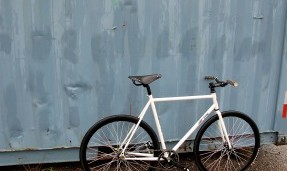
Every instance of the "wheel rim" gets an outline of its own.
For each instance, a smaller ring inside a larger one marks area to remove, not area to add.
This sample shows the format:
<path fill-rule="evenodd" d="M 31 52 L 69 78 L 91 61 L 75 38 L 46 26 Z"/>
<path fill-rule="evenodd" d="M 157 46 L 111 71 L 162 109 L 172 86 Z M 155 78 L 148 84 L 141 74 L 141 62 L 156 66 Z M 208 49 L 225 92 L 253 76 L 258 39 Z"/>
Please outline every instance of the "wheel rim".
<path fill-rule="evenodd" d="M 86 167 L 90 170 L 144 170 L 148 170 L 151 164 L 151 163 L 147 161 L 131 160 L 125 160 L 125 158 L 136 158 L 135 153 L 139 153 L 153 155 L 154 152 L 153 141 L 149 134 L 146 130 L 141 127 L 138 128 L 135 134 L 126 150 L 126 151 L 123 157 L 122 153 L 122 149 L 121 145 L 129 131 L 135 124 L 129 121 L 114 121 L 99 127 L 96 132 L 92 135 L 86 145 L 85 155 L 85 159 Z M 130 153 L 133 152 L 133 154 Z"/>
<path fill-rule="evenodd" d="M 247 168 L 252 162 L 256 156 L 257 152 L 258 144 L 257 146 L 258 141 L 254 128 L 244 119 L 240 117 L 230 115 L 223 117 L 229 137 L 232 148 L 233 149 L 229 149 L 227 142 L 223 142 L 219 128 L 218 123 L 218 118 L 212 122 L 211 121 L 207 127 L 206 125 L 204 132 L 200 138 L 200 142 L 197 148 L 199 152 L 198 156 L 197 156 L 200 167 L 204 170 L 215 170 L 213 171 L 222 170 L 227 170 L 225 171 L 234 170 L 243 170 Z"/>

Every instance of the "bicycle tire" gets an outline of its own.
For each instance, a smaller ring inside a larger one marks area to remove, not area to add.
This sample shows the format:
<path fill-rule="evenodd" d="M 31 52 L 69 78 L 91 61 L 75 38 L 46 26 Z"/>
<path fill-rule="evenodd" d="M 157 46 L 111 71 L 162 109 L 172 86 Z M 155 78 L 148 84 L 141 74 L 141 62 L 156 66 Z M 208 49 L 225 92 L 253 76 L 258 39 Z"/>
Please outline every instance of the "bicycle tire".
<path fill-rule="evenodd" d="M 232 149 L 227 148 L 229 143 L 223 142 L 219 128 L 218 123 L 219 118 L 217 114 L 213 116 L 203 124 L 195 138 L 194 146 L 194 150 L 195 160 L 196 164 L 200 170 L 204 171 L 221 170 L 219 171 L 230 170 L 236 171 L 238 170 L 242 171 L 248 168 L 256 158 L 260 145 L 260 136 L 258 128 L 254 121 L 249 117 L 241 112 L 233 111 L 222 112 L 222 115 L 226 128 L 232 147 Z M 238 128 L 235 127 L 238 125 Z"/>
<path fill-rule="evenodd" d="M 81 143 L 79 156 L 81 165 L 83 170 L 87 171 L 98 170 L 135 170 L 135 168 L 141 168 L 141 170 L 153 170 L 156 166 L 158 162 L 152 162 L 132 160 L 124 160 L 120 159 L 119 154 L 121 141 L 125 138 L 128 131 L 133 125 L 137 124 L 139 118 L 128 115 L 115 115 L 103 119 L 93 125 L 87 132 L 83 138 Z M 146 122 L 142 121 L 139 126 L 137 130 L 135 135 L 128 146 L 127 151 L 133 151 L 138 153 L 143 152 L 147 153 L 147 151 L 153 154 L 156 158 L 159 154 L 160 145 L 156 134 L 150 126 Z M 128 157 L 134 157 L 133 155 Z"/>

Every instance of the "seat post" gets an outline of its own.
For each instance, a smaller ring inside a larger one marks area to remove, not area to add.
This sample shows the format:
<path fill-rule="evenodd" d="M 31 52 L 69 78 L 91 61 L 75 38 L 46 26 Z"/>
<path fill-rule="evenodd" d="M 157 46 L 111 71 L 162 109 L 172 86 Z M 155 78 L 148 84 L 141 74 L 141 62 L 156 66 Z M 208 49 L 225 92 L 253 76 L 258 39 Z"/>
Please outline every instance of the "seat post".
<path fill-rule="evenodd" d="M 143 85 L 147 90 L 148 95 L 151 95 L 152 93 L 149 85 L 147 84 L 143 84 Z"/>

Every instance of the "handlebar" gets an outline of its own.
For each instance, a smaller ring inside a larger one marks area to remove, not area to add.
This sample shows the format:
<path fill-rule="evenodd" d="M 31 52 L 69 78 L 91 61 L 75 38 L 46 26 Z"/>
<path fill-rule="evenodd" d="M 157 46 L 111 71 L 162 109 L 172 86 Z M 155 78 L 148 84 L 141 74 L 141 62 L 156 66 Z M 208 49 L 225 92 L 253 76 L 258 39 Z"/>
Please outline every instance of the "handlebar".
<path fill-rule="evenodd" d="M 234 87 L 238 87 L 239 84 L 235 81 L 231 80 L 222 81 L 217 78 L 218 77 L 212 76 L 205 76 L 204 79 L 207 80 L 214 80 L 215 82 L 216 83 L 212 82 L 210 83 L 210 87 L 211 85 L 215 88 L 216 87 L 224 87 L 228 85 L 228 84 Z"/>
<path fill-rule="evenodd" d="M 151 90 L 150 89 L 149 84 L 158 79 L 162 77 L 161 76 L 160 74 L 154 74 L 150 75 L 134 76 L 129 76 L 128 78 L 132 80 L 133 84 L 137 86 L 142 86 L 146 87 L 149 95 L 151 94 Z M 215 89 L 217 87 L 224 87 L 228 85 L 230 85 L 237 88 L 238 84 L 236 81 L 230 80 L 223 81 L 218 79 L 217 77 L 213 76 L 205 76 L 204 79 L 207 80 L 212 80 L 214 81 L 209 83 L 209 87 L 211 91 L 211 93 L 215 93 L 216 92 Z"/>

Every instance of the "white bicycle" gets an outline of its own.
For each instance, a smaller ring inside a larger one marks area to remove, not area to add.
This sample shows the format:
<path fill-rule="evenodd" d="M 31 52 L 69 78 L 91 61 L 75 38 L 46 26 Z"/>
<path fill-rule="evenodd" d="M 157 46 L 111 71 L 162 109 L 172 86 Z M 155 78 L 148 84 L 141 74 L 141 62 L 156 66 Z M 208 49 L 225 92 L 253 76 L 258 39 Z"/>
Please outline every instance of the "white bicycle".
<path fill-rule="evenodd" d="M 201 126 L 195 138 L 193 150 L 194 158 L 197 166 L 200 170 L 231 171 L 246 170 L 256 158 L 260 144 L 260 136 L 259 131 L 254 121 L 246 115 L 237 111 L 232 111 L 220 112 L 216 94 L 216 88 L 231 85 L 235 87 L 239 84 L 230 80 L 222 81 L 212 76 L 206 76 L 205 80 L 213 80 L 209 83 L 210 95 L 189 96 L 158 98 L 153 98 L 149 84 L 162 77 L 159 73 L 154 75 L 134 76 L 129 77 L 136 86 L 142 86 L 146 88 L 149 100 L 144 107 L 138 117 L 127 115 L 117 115 L 104 118 L 92 126 L 85 135 L 82 141 L 80 149 L 80 160 L 82 167 L 85 171 L 97 170 L 101 171 L 108 170 L 120 170 L 124 171 L 137 170 L 166 170 L 176 168 L 180 170 L 189 170 L 188 166 L 182 165 L 179 161 L 180 159 L 177 153 L 179 148 L 191 135 L 199 126 Z M 212 104 L 195 124 L 187 132 L 177 143 L 173 148 L 168 150 L 164 137 L 156 108 L 155 103 L 162 102 L 188 100 L 199 100 L 201 99 L 212 99 Z M 151 105 L 152 112 L 157 130 L 157 134 L 143 119 L 147 111 Z M 207 117 L 213 112 L 214 116 Z"/>

